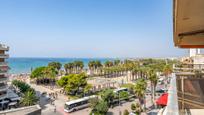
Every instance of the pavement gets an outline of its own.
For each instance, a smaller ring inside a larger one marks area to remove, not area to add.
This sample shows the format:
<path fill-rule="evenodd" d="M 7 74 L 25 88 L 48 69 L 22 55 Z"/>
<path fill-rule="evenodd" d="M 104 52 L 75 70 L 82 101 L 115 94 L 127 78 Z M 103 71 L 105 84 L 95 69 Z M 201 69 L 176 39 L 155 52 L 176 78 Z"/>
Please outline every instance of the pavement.
<path fill-rule="evenodd" d="M 57 99 L 54 101 L 54 105 L 50 104 L 49 100 L 48 102 L 46 98 L 47 97 L 40 97 L 40 104 L 42 108 L 42 115 L 89 115 L 89 114 L 91 111 L 91 109 L 89 108 L 84 109 L 76 111 L 77 112 L 68 113 L 64 112 L 64 105 L 67 100 L 67 96 L 63 95 L 64 94 L 59 94 Z M 119 111 L 121 111 L 122 114 L 120 115 L 123 115 L 124 110 L 127 109 L 130 113 L 131 111 L 131 104 L 136 102 L 139 100 L 137 99 L 133 100 L 135 101 L 130 102 L 126 102 L 121 105 L 122 106 L 117 106 L 113 108 L 110 108 L 107 114 L 108 115 L 119 115 Z M 151 97 L 152 96 L 146 96 L 146 108 L 149 108 L 149 110 L 147 109 L 146 113 L 142 113 L 142 115 L 155 115 L 159 110 L 154 109 L 153 111 L 150 107 L 152 106 Z M 39 93 L 45 92 L 46 91 L 47 93 L 56 92 L 52 90 L 39 85 L 31 84 L 32 87 Z M 157 86 L 160 87 L 165 87 L 161 85 L 159 85 Z M 156 99 L 158 98 L 157 96 Z"/>

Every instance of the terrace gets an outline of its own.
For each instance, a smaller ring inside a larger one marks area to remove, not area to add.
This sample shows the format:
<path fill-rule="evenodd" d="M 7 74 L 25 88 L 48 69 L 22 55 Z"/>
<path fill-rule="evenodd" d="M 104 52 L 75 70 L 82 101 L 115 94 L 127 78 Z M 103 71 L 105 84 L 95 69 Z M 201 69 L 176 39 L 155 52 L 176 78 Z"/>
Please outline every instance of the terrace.
<path fill-rule="evenodd" d="M 9 58 L 9 55 L 7 54 L 0 54 L 0 58 Z"/>
<path fill-rule="evenodd" d="M 164 115 L 173 114 L 177 115 L 178 114 L 182 115 L 187 114 L 198 115 L 196 114 L 200 111 L 202 113 L 204 109 L 204 89 L 203 91 L 204 83 L 204 65 L 200 64 L 186 64 L 182 65 L 178 65 L 174 67 L 175 74 L 172 74 L 172 80 L 170 84 L 168 103 L 166 108 L 163 113 Z"/>
<path fill-rule="evenodd" d="M 8 67 L 8 63 L 6 62 L 0 62 L 0 67 Z"/>
<path fill-rule="evenodd" d="M 0 50 L 3 50 L 8 51 L 9 49 L 9 47 L 3 44 L 0 44 Z"/>

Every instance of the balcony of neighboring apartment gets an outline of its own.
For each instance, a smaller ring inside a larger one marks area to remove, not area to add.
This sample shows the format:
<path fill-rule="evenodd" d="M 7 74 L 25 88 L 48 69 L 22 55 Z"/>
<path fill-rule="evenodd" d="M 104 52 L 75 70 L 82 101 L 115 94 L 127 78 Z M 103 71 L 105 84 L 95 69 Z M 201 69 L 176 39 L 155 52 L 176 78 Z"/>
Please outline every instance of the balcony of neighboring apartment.
<path fill-rule="evenodd" d="M 8 66 L 0 66 L 0 76 L 6 74 L 9 68 Z"/>
<path fill-rule="evenodd" d="M 7 81 L 8 79 L 9 78 L 4 75 L 0 75 L 0 83 L 3 83 Z"/>
<path fill-rule="evenodd" d="M 0 58 L 7 59 L 5 58 L 9 58 L 9 55 L 7 54 L 0 54 Z"/>
<path fill-rule="evenodd" d="M 0 62 L 0 68 L 8 68 L 8 62 Z"/>
<path fill-rule="evenodd" d="M 7 91 L 4 91 L 0 92 L 0 100 L 5 99 L 7 96 Z"/>
<path fill-rule="evenodd" d="M 9 49 L 9 47 L 3 44 L 0 44 L 0 50 L 8 51 Z"/>
<path fill-rule="evenodd" d="M 8 87 L 6 83 L 0 83 L 0 92 L 4 91 L 8 89 Z"/>
<path fill-rule="evenodd" d="M 178 103 L 179 113 L 182 114 L 189 114 L 195 115 L 197 111 L 201 112 L 201 109 L 204 115 L 204 64 L 181 64 L 174 67 L 174 68 L 176 79 L 177 93 L 178 99 Z"/>

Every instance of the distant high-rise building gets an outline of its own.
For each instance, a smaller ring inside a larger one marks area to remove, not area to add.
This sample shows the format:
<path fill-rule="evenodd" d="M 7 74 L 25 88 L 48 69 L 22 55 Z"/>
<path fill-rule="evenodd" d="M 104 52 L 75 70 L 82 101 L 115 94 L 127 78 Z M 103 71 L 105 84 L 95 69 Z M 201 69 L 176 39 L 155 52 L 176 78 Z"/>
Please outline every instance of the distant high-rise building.
<path fill-rule="evenodd" d="M 196 55 L 200 54 L 200 49 L 196 49 L 194 48 L 192 49 L 191 47 L 190 52 L 190 57 L 196 56 Z"/>
<path fill-rule="evenodd" d="M 7 84 L 8 78 L 7 79 L 7 74 L 8 68 L 9 70 L 8 63 L 6 61 L 6 59 L 10 56 L 5 52 L 9 50 L 9 47 L 5 45 L 1 44 L 0 45 L 0 100 L 2 100 L 6 98 L 7 96 L 7 89 L 8 89 Z"/>

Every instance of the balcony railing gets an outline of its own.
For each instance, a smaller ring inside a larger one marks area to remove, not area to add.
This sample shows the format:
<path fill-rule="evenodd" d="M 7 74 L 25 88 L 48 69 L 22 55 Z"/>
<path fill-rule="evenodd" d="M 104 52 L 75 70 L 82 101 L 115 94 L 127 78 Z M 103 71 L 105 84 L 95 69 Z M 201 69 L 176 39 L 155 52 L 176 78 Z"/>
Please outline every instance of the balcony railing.
<path fill-rule="evenodd" d="M 9 49 L 9 47 L 3 44 L 0 44 L 0 50 L 4 50 L 8 51 Z"/>
<path fill-rule="evenodd" d="M 163 113 L 163 115 L 179 115 L 178 99 L 177 94 L 177 90 L 176 77 L 174 73 L 173 73 L 171 78 L 170 87 L 168 91 L 168 99 L 166 108 Z"/>
<path fill-rule="evenodd" d="M 8 66 L 8 63 L 6 62 L 0 62 L 0 67 L 3 66 Z"/>
<path fill-rule="evenodd" d="M 1 100 L 7 97 L 7 96 L 6 92 L 5 94 L 1 94 L 0 96 L 0 100 Z"/>
<path fill-rule="evenodd" d="M 0 58 L 9 58 L 9 55 L 7 54 L 0 54 Z"/>
<path fill-rule="evenodd" d="M 186 72 L 193 72 L 191 73 L 199 72 L 203 72 L 204 74 L 204 64 L 183 64 L 179 65 L 174 65 L 174 67 L 173 68 L 175 73 Z"/>
<path fill-rule="evenodd" d="M 7 81 L 9 79 L 6 77 L 0 77 L 0 83 Z"/>
<path fill-rule="evenodd" d="M 182 65 L 178 65 L 174 66 L 174 70 L 176 77 L 176 81 L 178 100 L 179 110 L 179 114 L 183 115 L 183 114 L 194 109 L 200 109 L 204 110 L 204 98 L 203 94 L 204 94 L 203 88 L 204 84 L 204 64 L 180 64 Z"/>
<path fill-rule="evenodd" d="M 2 86 L 0 86 L 0 91 L 8 90 L 6 89 L 8 88 L 6 84 Z"/>
<path fill-rule="evenodd" d="M 0 69 L 0 74 L 4 74 L 7 73 L 8 68 L 7 70 L 3 69 L 5 70 Z"/>

